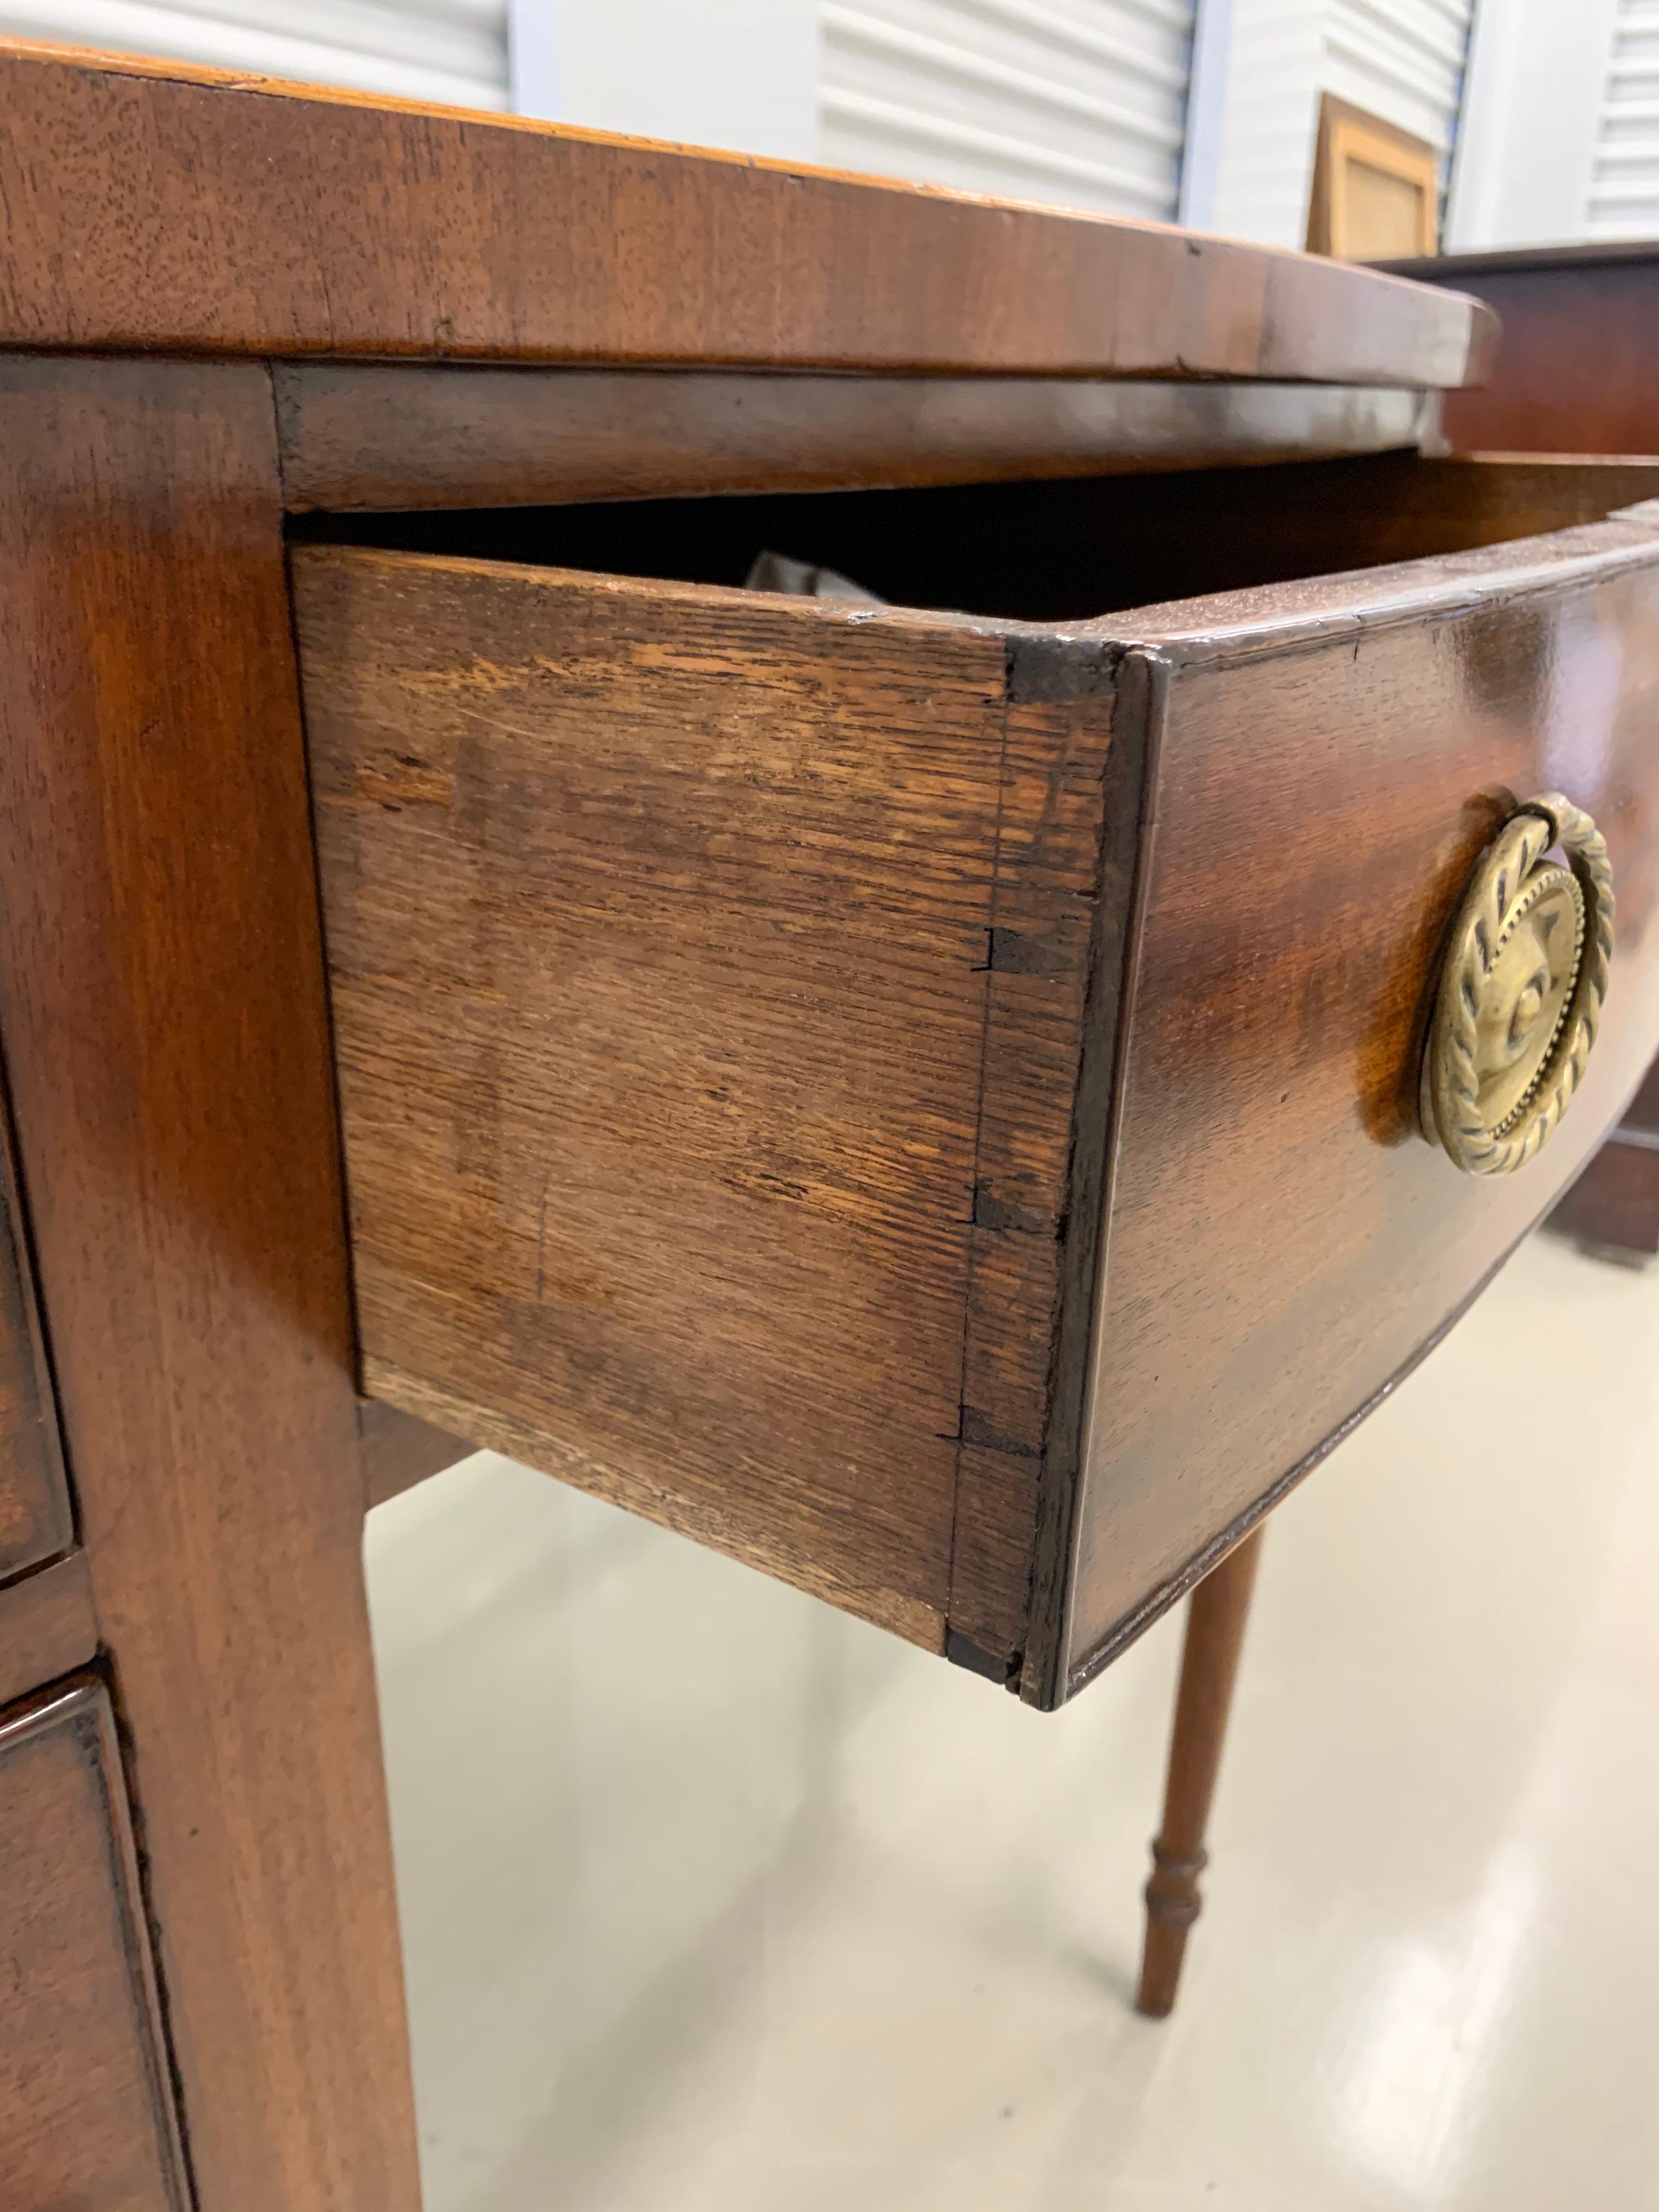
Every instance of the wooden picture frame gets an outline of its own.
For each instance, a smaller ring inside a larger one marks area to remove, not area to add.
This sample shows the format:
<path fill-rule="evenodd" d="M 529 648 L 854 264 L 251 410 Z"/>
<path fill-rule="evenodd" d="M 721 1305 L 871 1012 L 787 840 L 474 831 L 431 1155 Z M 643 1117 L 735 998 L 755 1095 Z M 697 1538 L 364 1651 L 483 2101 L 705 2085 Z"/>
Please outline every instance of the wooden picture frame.
<path fill-rule="evenodd" d="M 1437 253 L 1439 231 L 1439 161 L 1434 146 L 1327 92 L 1322 95 L 1306 241 L 1309 251 L 1346 260 L 1371 261 Z"/>

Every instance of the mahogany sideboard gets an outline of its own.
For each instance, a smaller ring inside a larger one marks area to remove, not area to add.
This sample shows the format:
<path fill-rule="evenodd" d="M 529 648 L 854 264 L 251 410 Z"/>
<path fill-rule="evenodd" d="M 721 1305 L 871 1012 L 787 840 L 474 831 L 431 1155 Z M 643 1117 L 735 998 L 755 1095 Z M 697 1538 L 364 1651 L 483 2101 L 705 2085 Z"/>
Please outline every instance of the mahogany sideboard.
<path fill-rule="evenodd" d="M 1188 1666 L 1201 1706 L 1231 1673 L 1259 1522 L 1446 1329 L 1613 1123 L 1659 1040 L 1659 470 L 1428 459 L 1436 395 L 1481 374 L 1494 332 L 1478 305 L 1368 271 L 1139 226 L 182 68 L 0 47 L 0 1029 L 13 1143 L 0 1316 L 8 1416 L 0 1476 L 0 2169 L 8 2212 L 398 2212 L 419 2200 L 400 1964 L 361 1561 L 366 1505 L 484 1442 L 732 1553 L 1049 1707 L 1199 1583 Z M 1459 1002 L 1441 973 L 1492 854 L 1519 834 L 1546 915 L 1589 898 L 1569 1069 L 1510 1174 L 1464 1173 L 1420 1086 Z M 1173 1777 L 1154 1922 L 1184 1930 L 1213 1757 Z M 816 594 L 745 588 L 765 552 L 817 572 Z"/>

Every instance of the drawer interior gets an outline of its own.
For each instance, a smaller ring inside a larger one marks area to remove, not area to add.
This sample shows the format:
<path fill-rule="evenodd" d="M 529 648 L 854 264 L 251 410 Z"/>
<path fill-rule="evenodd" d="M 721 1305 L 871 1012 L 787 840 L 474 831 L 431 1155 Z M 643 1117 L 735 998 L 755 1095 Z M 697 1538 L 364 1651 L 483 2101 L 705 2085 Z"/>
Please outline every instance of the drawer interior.
<path fill-rule="evenodd" d="M 1482 457 L 1437 460 L 1394 453 L 1355 459 L 1084 479 L 906 489 L 732 495 L 458 511 L 303 515 L 290 525 L 295 540 L 370 545 L 720 586 L 741 586 L 763 550 L 836 570 L 891 603 L 1034 622 L 1081 620 L 1139 606 L 1466 550 L 1598 520 L 1617 508 L 1659 495 L 1659 461 Z"/>

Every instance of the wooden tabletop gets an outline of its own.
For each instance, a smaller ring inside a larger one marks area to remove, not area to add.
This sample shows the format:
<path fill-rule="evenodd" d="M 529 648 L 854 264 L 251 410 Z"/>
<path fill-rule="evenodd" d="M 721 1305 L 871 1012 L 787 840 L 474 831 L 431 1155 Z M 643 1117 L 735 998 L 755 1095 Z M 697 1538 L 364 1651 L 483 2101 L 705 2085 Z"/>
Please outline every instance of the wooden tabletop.
<path fill-rule="evenodd" d="M 1334 262 L 1123 221 L 784 164 L 76 49 L 0 42 L 0 344 L 21 347 L 514 362 L 1273 380 L 1450 388 L 1480 378 L 1496 328 L 1489 310 L 1459 295 Z"/>

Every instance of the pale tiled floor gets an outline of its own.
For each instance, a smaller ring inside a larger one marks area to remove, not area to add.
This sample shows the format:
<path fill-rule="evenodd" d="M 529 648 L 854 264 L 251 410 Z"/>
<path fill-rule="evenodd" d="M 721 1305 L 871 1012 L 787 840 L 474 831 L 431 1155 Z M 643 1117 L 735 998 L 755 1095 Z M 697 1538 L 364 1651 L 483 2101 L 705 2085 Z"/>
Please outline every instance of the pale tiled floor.
<path fill-rule="evenodd" d="M 1271 1526 L 1213 1840 L 1215 1863 L 1176 2017 L 1152 2027 L 1128 2010 L 1146 1837 L 1154 1820 L 1179 1628 L 1167 1620 L 1072 1709 L 1050 1718 L 786 1589 L 497 1459 L 476 1459 L 372 1516 L 368 1541 L 430 2212 L 1300 2212 L 1431 2206 L 1462 2212 L 1646 2212 L 1659 2188 L 1659 1268 L 1638 1276 L 1538 1239 L 1399 1395 L 1284 1508 Z"/>

